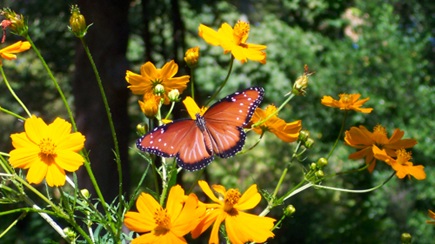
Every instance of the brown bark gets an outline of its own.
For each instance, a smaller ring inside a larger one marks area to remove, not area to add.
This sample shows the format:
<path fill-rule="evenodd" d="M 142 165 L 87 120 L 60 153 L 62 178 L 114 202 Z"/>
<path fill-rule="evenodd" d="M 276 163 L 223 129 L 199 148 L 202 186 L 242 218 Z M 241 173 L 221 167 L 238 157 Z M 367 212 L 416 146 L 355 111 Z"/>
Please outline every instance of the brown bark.
<path fill-rule="evenodd" d="M 108 100 L 115 126 L 118 139 L 124 179 L 123 185 L 125 193 L 128 189 L 128 172 L 129 118 L 127 112 L 127 102 L 129 93 L 125 79 L 125 73 L 127 69 L 126 51 L 129 31 L 127 17 L 130 0 L 79 0 L 78 5 L 88 24 L 93 23 L 85 38 L 100 74 Z M 118 192 L 118 175 L 114 153 L 114 146 L 107 117 L 97 83 L 89 61 L 82 47 L 78 45 L 76 50 L 75 69 L 73 84 L 74 101 L 78 128 L 86 137 L 86 148 L 89 152 L 92 168 L 103 194 L 108 202 L 115 198 Z M 95 193 L 86 171 L 82 169 L 79 173 L 79 187 L 89 189 L 95 197 Z"/>

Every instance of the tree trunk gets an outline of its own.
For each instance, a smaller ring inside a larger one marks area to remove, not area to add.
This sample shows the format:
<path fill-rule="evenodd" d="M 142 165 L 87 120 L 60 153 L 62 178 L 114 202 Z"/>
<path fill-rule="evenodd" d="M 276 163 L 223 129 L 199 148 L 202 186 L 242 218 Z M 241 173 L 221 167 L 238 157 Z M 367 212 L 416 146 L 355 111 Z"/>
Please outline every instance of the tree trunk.
<path fill-rule="evenodd" d="M 125 73 L 128 67 L 126 53 L 129 32 L 127 19 L 130 0 L 79 0 L 78 4 L 88 24 L 93 23 L 85 38 L 100 74 L 110 107 L 118 139 L 122 166 L 124 192 L 128 191 L 128 170 L 129 118 L 127 112 L 127 102 L 129 93 L 125 79 Z M 75 70 L 73 84 L 74 101 L 78 128 L 86 137 L 86 148 L 89 152 L 92 168 L 105 199 L 109 202 L 118 195 L 118 173 L 114 153 L 114 145 L 102 98 L 90 63 L 81 45 L 76 48 Z M 95 192 L 86 171 L 82 168 L 78 175 L 79 188 L 87 188 L 95 197 Z"/>

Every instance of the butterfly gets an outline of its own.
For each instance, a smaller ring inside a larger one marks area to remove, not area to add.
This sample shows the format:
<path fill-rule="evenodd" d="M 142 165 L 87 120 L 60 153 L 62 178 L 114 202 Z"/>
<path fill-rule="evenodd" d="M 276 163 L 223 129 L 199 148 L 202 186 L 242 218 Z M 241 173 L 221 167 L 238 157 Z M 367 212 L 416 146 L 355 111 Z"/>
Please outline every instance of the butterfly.
<path fill-rule="evenodd" d="M 264 89 L 261 87 L 252 87 L 245 90 L 228 95 L 208 108 L 202 116 L 198 112 L 195 119 L 185 119 L 177 120 L 167 124 L 159 126 L 138 139 L 136 145 L 140 150 L 163 157 L 175 157 L 178 165 L 186 170 L 193 171 L 201 169 L 205 167 L 213 161 L 215 155 L 224 158 L 232 157 L 243 148 L 246 137 L 243 127 L 247 125 L 256 109 L 262 101 L 264 94 Z"/>

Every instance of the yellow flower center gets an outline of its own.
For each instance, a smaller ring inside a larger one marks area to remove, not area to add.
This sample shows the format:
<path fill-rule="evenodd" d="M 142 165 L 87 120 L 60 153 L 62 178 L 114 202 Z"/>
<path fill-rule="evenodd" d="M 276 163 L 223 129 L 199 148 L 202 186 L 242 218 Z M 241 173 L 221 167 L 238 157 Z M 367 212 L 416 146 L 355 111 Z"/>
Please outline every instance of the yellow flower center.
<path fill-rule="evenodd" d="M 233 33 L 234 39 L 237 45 L 243 44 L 246 40 L 248 36 L 250 28 L 249 23 L 243 22 L 244 21 L 239 21 L 235 24 Z"/>
<path fill-rule="evenodd" d="M 378 124 L 378 125 L 375 126 L 373 130 L 373 138 L 372 138 L 376 143 L 378 146 L 382 146 L 388 143 L 387 133 L 385 127 L 382 127 L 384 126 Z"/>
<path fill-rule="evenodd" d="M 170 216 L 167 214 L 167 210 L 162 208 L 158 208 L 154 214 L 154 219 L 157 226 L 155 229 L 156 236 L 157 235 L 161 235 L 165 234 L 170 230 L 171 224 Z"/>
<path fill-rule="evenodd" d="M 229 189 L 226 193 L 224 199 L 224 211 L 230 214 L 235 214 L 236 211 L 233 206 L 238 203 L 239 200 L 241 196 L 241 194 L 238 190 L 234 189 Z"/>
<path fill-rule="evenodd" d="M 342 102 L 345 106 L 347 109 L 352 103 L 352 98 L 351 94 L 340 94 L 340 102 Z"/>
<path fill-rule="evenodd" d="M 52 140 L 51 138 L 43 138 L 39 144 L 40 152 L 42 154 L 45 156 L 54 156 L 56 155 L 55 151 L 56 149 L 56 145 Z"/>
<path fill-rule="evenodd" d="M 396 151 L 397 156 L 397 160 L 396 160 L 399 164 L 403 164 L 402 165 L 407 163 L 412 158 L 411 156 L 411 152 L 407 152 L 405 149 L 401 149 Z"/>

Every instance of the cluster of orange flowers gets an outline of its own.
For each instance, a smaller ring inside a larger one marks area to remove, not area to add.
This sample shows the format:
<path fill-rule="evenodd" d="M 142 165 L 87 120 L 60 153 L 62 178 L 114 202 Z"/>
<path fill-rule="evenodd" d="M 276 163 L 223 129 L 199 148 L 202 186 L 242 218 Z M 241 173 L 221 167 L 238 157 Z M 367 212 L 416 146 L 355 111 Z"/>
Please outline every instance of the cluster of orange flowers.
<path fill-rule="evenodd" d="M 425 180 L 426 176 L 423 165 L 414 166 L 410 161 L 411 157 L 411 153 L 404 150 L 413 147 L 417 142 L 413 139 L 400 139 L 404 136 L 404 132 L 398 129 L 395 130 L 391 138 L 388 138 L 385 127 L 377 125 L 372 132 L 368 131 L 364 126 L 354 127 L 345 132 L 345 139 L 346 144 L 360 150 L 348 156 L 351 159 L 359 159 L 364 158 L 370 173 L 374 170 L 377 160 L 383 161 L 394 169 L 398 178 L 402 179 L 406 176 L 412 176 L 419 180 Z M 340 100 L 335 100 L 329 96 L 324 96 L 321 102 L 326 106 L 339 108 L 342 110 L 352 110 L 364 113 L 370 113 L 373 108 L 361 108 L 362 105 L 370 99 L 368 98 L 359 100 L 361 94 L 340 94 Z"/>

